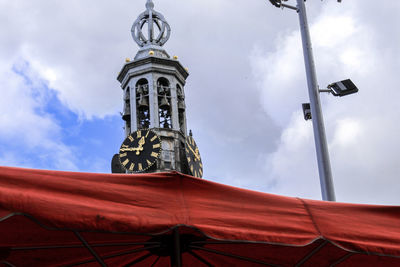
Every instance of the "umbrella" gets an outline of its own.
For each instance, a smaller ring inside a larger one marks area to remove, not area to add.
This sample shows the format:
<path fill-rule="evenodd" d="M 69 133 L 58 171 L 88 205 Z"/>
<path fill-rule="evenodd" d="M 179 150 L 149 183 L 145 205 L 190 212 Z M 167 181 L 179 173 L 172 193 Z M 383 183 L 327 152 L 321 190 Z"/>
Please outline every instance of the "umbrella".
<path fill-rule="evenodd" d="M 131 175 L 82 173 L 0 167 L 0 263 L 6 266 L 391 266 L 400 265 L 400 207 L 335 203 L 280 196 L 241 189 L 195 178 L 175 172 Z"/>

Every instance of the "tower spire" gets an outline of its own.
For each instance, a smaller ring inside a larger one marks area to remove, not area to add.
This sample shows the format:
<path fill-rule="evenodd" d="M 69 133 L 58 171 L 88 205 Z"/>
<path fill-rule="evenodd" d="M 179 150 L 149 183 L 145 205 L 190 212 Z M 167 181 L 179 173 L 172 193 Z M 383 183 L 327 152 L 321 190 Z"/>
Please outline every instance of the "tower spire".
<path fill-rule="evenodd" d="M 141 47 L 145 47 L 153 45 L 161 47 L 167 42 L 170 36 L 170 32 L 171 30 L 169 25 L 162 14 L 154 10 L 154 4 L 152 0 L 147 0 L 146 5 L 146 11 L 139 15 L 135 22 L 133 24 L 131 30 L 132 36 L 135 42 Z M 143 31 L 143 29 L 147 23 L 147 37 Z"/>
<path fill-rule="evenodd" d="M 146 4 L 146 8 L 149 15 L 148 24 L 148 34 L 149 38 L 147 39 L 151 42 L 150 43 L 153 41 L 154 37 L 153 27 L 154 25 L 153 16 L 154 2 L 153 4 L 152 0 L 147 0 Z"/>
<path fill-rule="evenodd" d="M 147 0 L 146 4 L 146 8 L 149 9 L 154 9 L 154 4 L 152 0 Z"/>

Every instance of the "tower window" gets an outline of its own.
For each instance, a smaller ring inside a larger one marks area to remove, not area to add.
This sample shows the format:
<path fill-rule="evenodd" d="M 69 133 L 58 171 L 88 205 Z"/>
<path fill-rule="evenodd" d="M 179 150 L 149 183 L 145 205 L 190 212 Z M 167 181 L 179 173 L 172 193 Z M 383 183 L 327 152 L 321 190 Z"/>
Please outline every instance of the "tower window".
<path fill-rule="evenodd" d="M 149 99 L 149 85 L 147 80 L 145 79 L 140 79 L 136 84 L 136 99 L 137 121 L 137 128 L 140 129 L 145 129 L 149 128 L 150 124 L 150 120 Z"/>
<path fill-rule="evenodd" d="M 130 87 L 127 87 L 124 93 L 124 105 L 123 109 L 122 118 L 125 122 L 125 129 L 127 129 L 127 132 L 130 132 L 131 113 L 130 104 Z"/>
<path fill-rule="evenodd" d="M 157 84 L 158 99 L 159 115 L 159 124 L 160 128 L 172 128 L 171 113 L 171 90 L 169 85 L 169 81 L 165 78 L 164 79 L 163 77 L 158 79 Z"/>

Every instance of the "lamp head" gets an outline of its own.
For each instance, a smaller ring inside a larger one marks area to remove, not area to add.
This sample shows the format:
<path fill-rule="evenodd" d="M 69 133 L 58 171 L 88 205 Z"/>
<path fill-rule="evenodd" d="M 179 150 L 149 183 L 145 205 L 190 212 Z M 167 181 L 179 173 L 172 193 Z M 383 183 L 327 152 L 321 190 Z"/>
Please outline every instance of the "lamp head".
<path fill-rule="evenodd" d="M 281 7 L 281 0 L 268 0 L 272 3 L 271 4 L 277 7 Z"/>
<path fill-rule="evenodd" d="M 282 1 L 289 1 L 287 0 L 269 0 L 273 6 L 274 5 L 275 7 L 279 7 L 278 8 L 282 6 Z M 341 3 L 341 0 L 337 0 L 338 3 Z M 304 0 L 305 3 L 306 0 Z"/>
<path fill-rule="evenodd" d="M 306 120 L 310 120 L 312 119 L 311 110 L 310 103 L 303 103 L 302 106 L 304 118 Z"/>
<path fill-rule="evenodd" d="M 338 82 L 333 83 L 327 86 L 331 91 L 333 95 L 338 96 L 343 96 L 359 92 L 357 87 L 350 79 L 346 79 Z"/>

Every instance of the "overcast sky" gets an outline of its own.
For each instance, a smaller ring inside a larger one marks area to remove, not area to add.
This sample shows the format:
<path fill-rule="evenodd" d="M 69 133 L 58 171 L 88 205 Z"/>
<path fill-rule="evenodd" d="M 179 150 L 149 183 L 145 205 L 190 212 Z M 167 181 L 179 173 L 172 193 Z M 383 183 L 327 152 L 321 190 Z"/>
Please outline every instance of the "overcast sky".
<path fill-rule="evenodd" d="M 192 130 L 204 163 L 204 179 L 264 192 L 316 199 L 321 199 L 320 189 L 311 121 L 304 121 L 300 104 L 308 101 L 307 89 L 297 13 L 291 10 L 274 8 L 267 0 L 188 0 L 182 1 L 154 0 L 156 10 L 164 15 L 172 29 L 171 38 L 164 47 L 170 55 L 177 55 L 180 61 L 190 72 L 185 89 L 188 126 Z M 138 49 L 130 34 L 130 27 L 136 18 L 145 8 L 145 0 L 85 0 L 0 1 L 0 165 L 47 169 L 93 172 L 110 172 L 110 161 L 123 139 L 123 122 L 119 114 L 122 109 L 122 92 L 116 78 L 126 58 L 133 58 Z M 400 1 L 385 1 L 343 0 L 341 4 L 333 0 L 306 2 L 319 84 L 321 88 L 335 81 L 351 78 L 360 90 L 358 94 L 340 98 L 327 94 L 321 96 L 337 201 L 348 202 L 400 205 L 400 189 L 400 92 L 397 80 L 400 72 Z"/>

